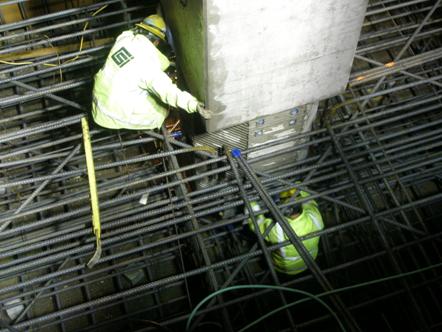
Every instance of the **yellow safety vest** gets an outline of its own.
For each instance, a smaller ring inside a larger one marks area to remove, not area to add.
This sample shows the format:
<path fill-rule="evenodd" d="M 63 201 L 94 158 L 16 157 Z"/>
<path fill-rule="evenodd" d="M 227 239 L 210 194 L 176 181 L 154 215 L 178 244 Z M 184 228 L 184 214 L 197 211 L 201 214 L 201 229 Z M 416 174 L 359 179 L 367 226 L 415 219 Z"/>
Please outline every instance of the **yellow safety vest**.
<path fill-rule="evenodd" d="M 130 30 L 120 34 L 110 52 L 104 66 L 95 76 L 93 93 L 92 114 L 95 122 L 103 127 L 115 129 L 123 128 L 130 129 L 149 129 L 160 128 L 168 114 L 168 105 L 183 109 L 189 113 L 197 112 L 198 100 L 188 93 L 180 90 L 171 80 L 164 71 L 170 66 L 169 60 L 151 43 L 149 39 L 141 34 L 136 34 Z"/>
<path fill-rule="evenodd" d="M 322 230 L 324 227 L 323 221 L 315 200 L 311 200 L 302 204 L 302 212 L 296 219 L 287 218 L 287 220 L 294 231 L 298 236 L 303 236 L 316 231 Z M 293 275 L 301 272 L 306 269 L 306 265 L 293 245 L 288 245 L 272 252 L 272 259 L 276 270 L 282 273 Z M 283 231 L 279 224 L 276 224 L 265 239 L 272 244 L 276 244 L 284 242 L 288 240 L 288 238 Z M 318 253 L 319 237 L 315 237 L 302 242 L 315 260 Z M 262 214 L 257 216 L 257 220 L 259 228 L 261 234 L 264 234 L 266 229 L 271 225 L 273 219 L 267 218 Z M 251 202 L 252 207 L 255 212 L 261 209 L 257 202 Z M 254 226 L 252 221 L 249 217 L 248 223 L 252 231 L 254 231 Z M 309 194 L 301 191 L 301 197 L 306 198 Z"/>

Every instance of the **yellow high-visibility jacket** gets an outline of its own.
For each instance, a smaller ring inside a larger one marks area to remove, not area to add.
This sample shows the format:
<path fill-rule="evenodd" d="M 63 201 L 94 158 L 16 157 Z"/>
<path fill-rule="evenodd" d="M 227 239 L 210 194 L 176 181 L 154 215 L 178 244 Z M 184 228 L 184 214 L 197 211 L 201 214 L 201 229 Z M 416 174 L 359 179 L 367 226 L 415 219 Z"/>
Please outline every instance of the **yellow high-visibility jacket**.
<path fill-rule="evenodd" d="M 298 236 L 303 236 L 316 231 L 322 230 L 324 227 L 322 217 L 318 209 L 316 201 L 312 200 L 302 204 L 302 212 L 296 219 L 287 218 L 287 220 L 294 231 Z M 282 273 L 293 275 L 301 272 L 306 269 L 306 265 L 293 245 L 288 245 L 272 252 L 272 259 L 276 270 Z M 269 234 L 265 239 L 272 244 L 277 244 L 289 240 L 278 223 L 272 229 Z M 319 237 L 315 237 L 302 242 L 315 260 L 318 252 Z M 267 218 L 261 214 L 256 217 L 260 233 L 264 234 L 266 229 L 271 225 L 273 219 Z M 255 202 L 251 202 L 252 208 L 254 212 L 261 210 L 259 204 Z M 253 221 L 249 218 L 248 223 L 252 231 L 254 231 Z M 301 197 L 306 198 L 309 194 L 301 191 Z"/>
<path fill-rule="evenodd" d="M 170 66 L 169 60 L 152 43 L 149 39 L 141 34 L 137 34 L 129 30 L 120 34 L 110 52 L 104 66 L 95 76 L 93 93 L 92 114 L 95 122 L 103 127 L 115 129 L 123 128 L 130 129 L 149 129 L 160 128 L 168 114 L 167 105 L 180 108 L 190 113 L 197 111 L 198 100 L 190 94 L 181 90 L 175 85 L 164 71 Z"/>

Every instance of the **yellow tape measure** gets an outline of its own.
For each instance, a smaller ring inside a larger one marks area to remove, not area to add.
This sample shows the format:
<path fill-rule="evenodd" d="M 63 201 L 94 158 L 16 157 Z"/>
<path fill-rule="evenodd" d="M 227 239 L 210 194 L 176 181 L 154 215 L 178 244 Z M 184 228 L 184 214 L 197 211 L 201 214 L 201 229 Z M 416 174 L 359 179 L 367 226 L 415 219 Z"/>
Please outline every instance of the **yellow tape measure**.
<path fill-rule="evenodd" d="M 86 265 L 91 268 L 97 263 L 101 256 L 102 249 L 101 248 L 101 227 L 98 194 L 97 190 L 95 172 L 93 156 L 88 121 L 86 117 L 82 117 L 81 120 L 83 136 L 84 147 L 86 162 L 89 185 L 91 205 L 93 230 L 96 238 L 96 249 L 94 254 Z"/>

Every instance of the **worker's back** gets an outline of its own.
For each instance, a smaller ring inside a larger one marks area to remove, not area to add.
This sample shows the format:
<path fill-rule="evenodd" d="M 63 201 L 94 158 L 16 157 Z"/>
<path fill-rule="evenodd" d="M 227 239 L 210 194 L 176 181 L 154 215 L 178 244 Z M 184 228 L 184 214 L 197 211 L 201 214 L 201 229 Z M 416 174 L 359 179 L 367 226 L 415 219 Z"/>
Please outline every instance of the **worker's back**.
<path fill-rule="evenodd" d="M 302 213 L 295 218 L 286 218 L 294 232 L 300 237 L 323 229 L 324 227 L 323 221 L 315 200 L 311 200 L 302 204 Z M 304 271 L 306 267 L 304 262 L 293 245 L 288 245 L 272 252 L 272 258 L 277 271 L 288 274 L 296 274 Z M 277 222 L 265 239 L 272 244 L 278 244 L 287 241 L 288 238 Z M 319 236 L 302 241 L 314 259 L 317 257 L 318 252 Z M 258 223 L 261 234 L 264 234 L 266 229 L 271 225 L 272 219 L 260 215 L 256 218 Z M 307 193 L 301 192 L 303 198 L 309 197 Z M 254 229 L 251 219 L 249 219 L 249 224 L 252 230 Z"/>
<path fill-rule="evenodd" d="M 109 128 L 148 129 L 160 127 L 167 115 L 167 110 L 158 100 L 156 96 L 148 94 L 147 87 L 151 85 L 151 81 L 157 78 L 170 64 L 169 60 L 142 34 L 137 34 L 129 30 L 122 33 L 117 39 L 109 54 L 105 66 L 95 75 L 93 111 L 94 121 L 103 126 Z"/>

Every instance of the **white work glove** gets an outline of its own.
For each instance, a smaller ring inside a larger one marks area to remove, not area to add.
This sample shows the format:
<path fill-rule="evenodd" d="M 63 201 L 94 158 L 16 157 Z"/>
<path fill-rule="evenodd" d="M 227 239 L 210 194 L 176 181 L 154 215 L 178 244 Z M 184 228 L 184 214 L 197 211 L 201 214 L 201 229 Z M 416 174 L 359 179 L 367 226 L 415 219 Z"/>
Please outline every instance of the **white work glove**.
<path fill-rule="evenodd" d="M 212 118 L 213 112 L 209 110 L 204 107 L 204 104 L 200 103 L 199 103 L 197 107 L 197 110 L 200 115 L 207 120 Z"/>
<path fill-rule="evenodd" d="M 257 212 L 261 210 L 260 205 L 255 201 L 251 201 L 250 204 L 253 212 Z M 246 205 L 244 205 L 244 212 L 246 215 L 249 214 L 249 213 L 248 209 Z"/>

